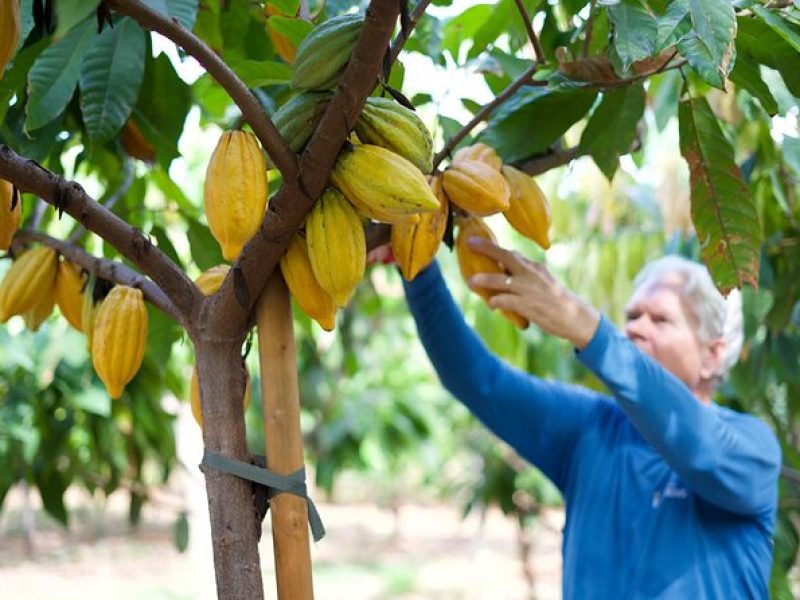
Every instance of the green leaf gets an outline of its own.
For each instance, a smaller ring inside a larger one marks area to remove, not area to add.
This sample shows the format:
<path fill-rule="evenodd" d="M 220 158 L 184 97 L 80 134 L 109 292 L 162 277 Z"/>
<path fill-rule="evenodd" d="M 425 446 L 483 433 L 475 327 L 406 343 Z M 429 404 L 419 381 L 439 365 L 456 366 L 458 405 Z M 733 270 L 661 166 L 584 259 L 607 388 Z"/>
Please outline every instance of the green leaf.
<path fill-rule="evenodd" d="M 768 86 L 763 81 L 760 74 L 759 65 L 747 56 L 739 56 L 730 75 L 730 79 L 737 86 L 745 90 L 758 99 L 762 106 L 771 117 L 778 113 L 778 105 Z"/>
<path fill-rule="evenodd" d="M 88 386 L 79 392 L 75 393 L 72 397 L 75 406 L 81 409 L 104 418 L 111 417 L 111 399 L 104 389 L 94 386 Z"/>
<path fill-rule="evenodd" d="M 301 18 L 293 17 L 275 16 L 271 16 L 268 21 L 269 27 L 274 31 L 288 38 L 296 49 L 303 40 L 314 27 L 313 24 Z"/>
<path fill-rule="evenodd" d="M 14 58 L 13 66 L 5 72 L 0 80 L 0 123 L 4 122 L 7 112 L 10 107 L 10 101 L 14 95 L 19 95 L 22 91 L 28 78 L 28 74 L 34 62 L 39 55 L 48 45 L 49 40 L 40 40 L 40 41 L 21 50 Z"/>
<path fill-rule="evenodd" d="M 678 50 L 688 61 L 691 67 L 709 84 L 724 90 L 724 82 L 732 67 L 735 59 L 734 39 L 736 34 L 736 20 L 734 10 L 729 0 L 688 0 L 694 31 L 678 43 Z"/>
<path fill-rule="evenodd" d="M 219 244 L 213 236 L 208 228 L 195 219 L 191 218 L 187 218 L 187 222 L 188 228 L 187 235 L 193 259 L 200 270 L 205 270 L 224 262 Z"/>
<path fill-rule="evenodd" d="M 150 358 L 158 365 L 166 366 L 169 361 L 173 344 L 180 338 L 181 332 L 180 328 L 174 319 L 160 310 L 148 304 L 147 306 L 148 314 L 148 333 L 145 354 Z"/>
<path fill-rule="evenodd" d="M 642 85 L 629 85 L 603 94 L 602 101 L 593 113 L 582 135 L 579 147 L 583 152 L 591 155 L 595 162 L 607 178 L 611 180 L 617 168 L 620 156 L 628 153 L 636 136 L 636 127 L 644 112 L 646 93 Z"/>
<path fill-rule="evenodd" d="M 148 5 L 153 9 L 168 17 L 177 19 L 182 26 L 191 31 L 194 25 L 197 15 L 199 0 L 144 0 L 144 3 Z"/>
<path fill-rule="evenodd" d="M 669 46 L 675 44 L 685 36 L 691 28 L 691 17 L 689 13 L 689 4 L 688 0 L 675 0 L 668 8 L 666 12 L 658 21 L 656 46 L 655 53 L 659 53 Z"/>
<path fill-rule="evenodd" d="M 21 0 L 20 5 L 20 36 L 18 41 L 17 50 L 19 50 L 24 44 L 28 36 L 33 29 L 35 25 L 33 17 L 33 4 L 34 0 Z"/>
<path fill-rule="evenodd" d="M 189 539 L 189 526 L 187 514 L 185 512 L 181 512 L 176 521 L 174 527 L 174 541 L 176 549 L 181 553 L 185 552 L 188 547 Z"/>
<path fill-rule="evenodd" d="M 189 215 L 193 215 L 199 212 L 199 210 L 183 191 L 170 177 L 168 173 L 163 167 L 157 165 L 150 171 L 150 179 L 161 191 L 168 202 L 175 202 L 181 212 Z"/>
<path fill-rule="evenodd" d="M 639 1 L 625 1 L 608 7 L 608 15 L 614 26 L 614 45 L 622 63 L 623 69 L 627 69 L 631 63 L 648 57 L 654 54 L 656 43 L 658 21 Z"/>
<path fill-rule="evenodd" d="M 150 233 L 156 240 L 157 247 L 163 252 L 174 262 L 180 267 L 183 268 L 182 262 L 179 257 L 175 248 L 163 227 L 155 225 L 151 228 Z"/>
<path fill-rule="evenodd" d="M 505 162 L 513 163 L 544 152 L 575 123 L 583 117 L 593 104 L 597 94 L 595 90 L 572 90 L 564 92 L 552 91 L 540 87 L 524 89 L 513 96 L 502 109 L 495 113 L 477 139 L 491 146 L 499 153 Z"/>
<path fill-rule="evenodd" d="M 269 85 L 278 85 L 287 84 L 291 80 L 292 72 L 291 66 L 275 61 L 264 61 L 245 60 L 234 63 L 231 63 L 231 67 L 244 82 L 249 87 L 259 87 Z"/>
<path fill-rule="evenodd" d="M 753 8 L 754 12 L 764 19 L 764 21 L 797 51 L 800 51 L 800 32 L 796 26 L 794 26 L 784 19 L 778 12 L 770 10 L 761 5 L 757 4 Z"/>
<path fill-rule="evenodd" d="M 701 255 L 719 289 L 724 293 L 748 283 L 757 287 L 760 258 L 761 231 L 754 203 L 749 190 L 733 157 L 733 151 L 706 99 L 697 98 L 681 102 L 679 106 L 679 127 L 681 152 L 689 165 L 691 180 L 691 208 L 692 218 L 701 246 Z"/>
<path fill-rule="evenodd" d="M 96 24 L 93 17 L 73 29 L 62 39 L 44 50 L 35 61 L 28 76 L 28 91 L 29 97 L 26 109 L 25 131 L 33 131 L 49 123 L 62 113 L 72 97 L 78 82 L 82 61 L 96 35 Z"/>
<path fill-rule="evenodd" d="M 797 66 L 800 57 L 790 44 L 765 22 L 757 18 L 739 17 L 737 21 L 738 29 L 736 40 L 737 53 L 748 57 L 755 61 L 778 71 L 781 75 L 789 91 L 796 97 L 800 97 L 800 70 Z"/>
<path fill-rule="evenodd" d="M 97 144 L 103 144 L 116 134 L 126 122 L 138 97 L 144 74 L 146 39 L 144 31 L 131 18 L 124 18 L 116 23 L 113 28 L 107 27 L 95 41 L 85 58 L 80 77 L 81 99 L 81 110 L 90 139 Z"/>
<path fill-rule="evenodd" d="M 796 174 L 800 175 L 800 138 L 785 136 L 784 135 L 782 143 L 782 149 L 785 162 L 794 170 Z"/>
<path fill-rule="evenodd" d="M 442 49 L 450 53 L 454 61 L 459 62 L 459 49 L 464 41 L 470 39 L 474 38 L 477 33 L 491 17 L 495 7 L 484 4 L 480 4 L 469 8 L 457 16 L 445 22 L 443 28 Z"/>
<path fill-rule="evenodd" d="M 265 4 L 269 4 L 275 6 L 278 10 L 284 14 L 288 15 L 292 15 L 297 13 L 299 9 L 300 5 L 300 0 L 270 0 Z"/>
<path fill-rule="evenodd" d="M 55 5 L 57 20 L 57 27 L 54 36 L 57 39 L 61 38 L 73 27 L 95 12 L 97 6 L 101 0 L 60 0 Z"/>

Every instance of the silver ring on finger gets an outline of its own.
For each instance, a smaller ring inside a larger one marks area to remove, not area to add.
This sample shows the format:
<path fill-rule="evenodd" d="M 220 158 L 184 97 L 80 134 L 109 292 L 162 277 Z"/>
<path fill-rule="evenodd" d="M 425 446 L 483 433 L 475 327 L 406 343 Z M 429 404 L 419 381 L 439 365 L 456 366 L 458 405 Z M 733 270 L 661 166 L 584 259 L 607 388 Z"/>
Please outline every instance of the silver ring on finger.
<path fill-rule="evenodd" d="M 513 281 L 512 276 L 509 275 L 505 277 L 504 282 L 504 286 L 506 290 L 510 290 Z"/>

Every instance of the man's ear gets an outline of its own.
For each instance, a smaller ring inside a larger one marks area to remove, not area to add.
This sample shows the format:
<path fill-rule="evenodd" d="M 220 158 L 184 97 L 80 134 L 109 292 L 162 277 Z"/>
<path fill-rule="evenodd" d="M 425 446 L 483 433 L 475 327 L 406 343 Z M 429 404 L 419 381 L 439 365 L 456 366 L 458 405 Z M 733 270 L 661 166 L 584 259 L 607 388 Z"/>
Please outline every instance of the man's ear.
<path fill-rule="evenodd" d="M 718 338 L 707 344 L 702 357 L 702 363 L 700 371 L 700 375 L 703 380 L 712 380 L 718 373 L 724 359 L 726 344 L 724 338 Z"/>

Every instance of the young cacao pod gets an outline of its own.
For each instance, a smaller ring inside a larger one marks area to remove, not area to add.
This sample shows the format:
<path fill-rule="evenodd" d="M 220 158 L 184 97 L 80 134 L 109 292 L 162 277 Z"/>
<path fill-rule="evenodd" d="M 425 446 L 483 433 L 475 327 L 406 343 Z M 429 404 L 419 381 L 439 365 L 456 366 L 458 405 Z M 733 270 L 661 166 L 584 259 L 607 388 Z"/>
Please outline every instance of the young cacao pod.
<path fill-rule="evenodd" d="M 19 226 L 21 215 L 21 199 L 10 182 L 0 179 L 0 249 L 4 251 L 8 250 L 11 244 L 12 239 Z"/>
<path fill-rule="evenodd" d="M 449 199 L 457 206 L 477 216 L 486 216 L 507 210 L 510 204 L 510 190 L 500 171 L 496 170 L 485 163 L 474 160 L 464 160 L 452 164 L 443 174 L 443 187 Z"/>
<path fill-rule="evenodd" d="M 372 144 L 386 148 L 406 158 L 424 173 L 429 173 L 432 169 L 433 154 L 431 134 L 417 114 L 413 111 L 388 98 L 368 97 L 355 126 L 355 131 L 361 143 Z"/>
<path fill-rule="evenodd" d="M 280 267 L 286 284 L 301 310 L 320 325 L 326 331 L 334 330 L 337 307 L 330 295 L 321 287 L 314 274 L 309 257 L 306 239 L 298 232 L 291 239 L 285 253 L 280 260 Z"/>
<path fill-rule="evenodd" d="M 59 263 L 55 280 L 54 293 L 56 302 L 62 314 L 71 326 L 79 331 L 83 331 L 82 318 L 84 300 L 82 290 L 84 283 L 79 270 L 69 261 L 65 259 Z"/>
<path fill-rule="evenodd" d="M 156 158 L 156 149 L 144 135 L 133 119 L 129 119 L 125 124 L 120 135 L 120 140 L 123 148 L 128 155 L 134 158 L 150 163 L 154 162 Z"/>
<path fill-rule="evenodd" d="M 318 26 L 305 37 L 297 49 L 291 83 L 292 88 L 304 90 L 324 90 L 334 88 L 344 71 L 354 49 L 363 24 L 363 14 L 346 14 L 329 19 Z"/>
<path fill-rule="evenodd" d="M 508 184 L 511 191 L 510 206 L 503 214 L 511 226 L 523 235 L 532 240 L 545 250 L 551 246 L 548 232 L 550 224 L 550 209 L 547 199 L 533 178 L 513 167 L 504 164 L 502 173 Z"/>
<path fill-rule="evenodd" d="M 195 279 L 195 283 L 204 295 L 209 296 L 217 292 L 221 286 L 230 269 L 228 265 L 222 264 L 210 268 L 205 271 Z"/>
<path fill-rule="evenodd" d="M 316 202 L 309 215 L 306 225 L 306 238 L 310 262 L 315 276 L 320 285 L 332 298 L 338 306 L 345 307 L 363 275 L 366 265 L 366 240 L 360 217 L 341 192 L 333 188 L 327 188 Z"/>
<path fill-rule="evenodd" d="M 210 230 L 221 246 L 224 259 L 233 261 L 261 225 L 267 203 L 268 181 L 266 161 L 257 140 L 252 133 L 241 131 L 229 131 L 224 133 L 212 155 L 208 165 L 204 189 L 205 209 Z"/>
<path fill-rule="evenodd" d="M 199 380 L 196 367 L 193 369 L 190 384 L 190 404 L 192 415 L 202 431 L 203 427 L 203 421 Z M 251 387 L 249 373 L 246 373 L 246 385 L 243 400 L 243 408 L 246 411 L 251 401 Z"/>
<path fill-rule="evenodd" d="M 0 322 L 6 322 L 11 316 L 24 314 L 36 306 L 41 299 L 51 296 L 55 280 L 58 262 L 57 253 L 51 248 L 42 246 L 26 251 L 16 260 L 12 264 L 0 286 Z"/>
<path fill-rule="evenodd" d="M 117 399 L 121 396 L 125 386 L 134 378 L 142 363 L 147 339 L 148 319 L 147 311 L 141 290 L 123 285 L 116 285 L 95 310 L 93 330 L 92 355 L 93 366 L 99 377 L 103 382 L 111 398 Z"/>
<path fill-rule="evenodd" d="M 50 293 L 45 297 L 41 298 L 34 306 L 22 315 L 26 326 L 31 332 L 36 332 L 44 321 L 52 314 L 55 303 L 55 299 L 51 289 Z"/>
<path fill-rule="evenodd" d="M 264 13 L 266 17 L 266 29 L 269 37 L 275 50 L 284 61 L 290 64 L 294 62 L 296 51 L 295 47 L 289 38 L 275 30 L 271 24 L 269 16 L 288 16 L 274 5 L 267 3 L 264 8 Z"/>
<path fill-rule="evenodd" d="M 340 152 L 330 177 L 331 181 L 362 214 L 373 219 L 389 223 L 418 223 L 419 213 L 437 211 L 440 207 L 424 176 L 419 169 L 406 159 L 388 149 L 369 144 L 347 146 Z"/>
<path fill-rule="evenodd" d="M 2 80 L 5 68 L 14 56 L 18 45 L 20 32 L 20 11 L 19 0 L 2 0 L 0 3 L 0 80 Z"/>
<path fill-rule="evenodd" d="M 430 186 L 440 203 L 440 211 L 420 214 L 420 221 L 417 225 L 396 224 L 391 226 L 391 241 L 392 253 L 401 270 L 404 278 L 408 281 L 414 279 L 421 270 L 431 263 L 442 241 L 447 223 L 449 210 L 449 202 L 442 188 L 440 177 L 428 177 Z"/>
<path fill-rule="evenodd" d="M 468 244 L 469 237 L 480 237 L 496 243 L 496 238 L 490 229 L 480 218 L 473 216 L 458 218 L 457 223 L 459 227 L 455 245 L 457 259 L 462 276 L 466 282 L 474 275 L 478 273 L 505 273 L 504 267 L 495 260 L 470 248 Z M 527 319 L 512 311 L 501 309 L 502 314 L 519 328 L 524 329 L 529 325 Z M 486 301 L 498 292 L 480 287 L 476 292 Z"/>
<path fill-rule="evenodd" d="M 287 142 L 291 150 L 296 153 L 300 152 L 308 142 L 322 118 L 333 95 L 331 92 L 305 92 L 298 95 L 280 107 L 273 117 L 273 123 L 281 135 Z"/>
<path fill-rule="evenodd" d="M 453 156 L 452 165 L 465 160 L 476 160 L 490 166 L 499 172 L 503 164 L 501 159 L 494 149 L 487 145 L 482 143 L 476 143 L 474 144 L 460 148 Z"/>

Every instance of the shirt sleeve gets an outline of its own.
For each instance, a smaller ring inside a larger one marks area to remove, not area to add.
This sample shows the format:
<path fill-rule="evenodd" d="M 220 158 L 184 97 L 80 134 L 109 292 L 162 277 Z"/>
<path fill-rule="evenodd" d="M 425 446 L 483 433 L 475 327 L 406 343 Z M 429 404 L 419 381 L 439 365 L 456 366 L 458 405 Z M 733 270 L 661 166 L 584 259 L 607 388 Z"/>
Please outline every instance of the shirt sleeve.
<path fill-rule="evenodd" d="M 581 387 L 546 381 L 512 367 L 491 353 L 482 341 L 466 323 L 444 282 L 438 264 L 434 262 L 411 282 L 405 282 L 407 301 L 416 323 L 421 341 L 444 387 L 471 410 L 490 430 L 513 447 L 519 454 L 539 468 L 563 493 L 571 459 L 581 432 L 591 413 L 605 397 Z"/>
<path fill-rule="evenodd" d="M 603 317 L 593 340 L 578 355 L 580 360 L 603 381 L 642 437 L 656 449 L 683 480 L 697 493 L 709 501 L 727 510 L 740 514 L 756 514 L 774 507 L 781 459 L 780 447 L 774 434 L 766 424 L 753 416 L 723 412 L 715 405 L 705 405 L 694 396 L 688 386 L 639 349 Z"/>

